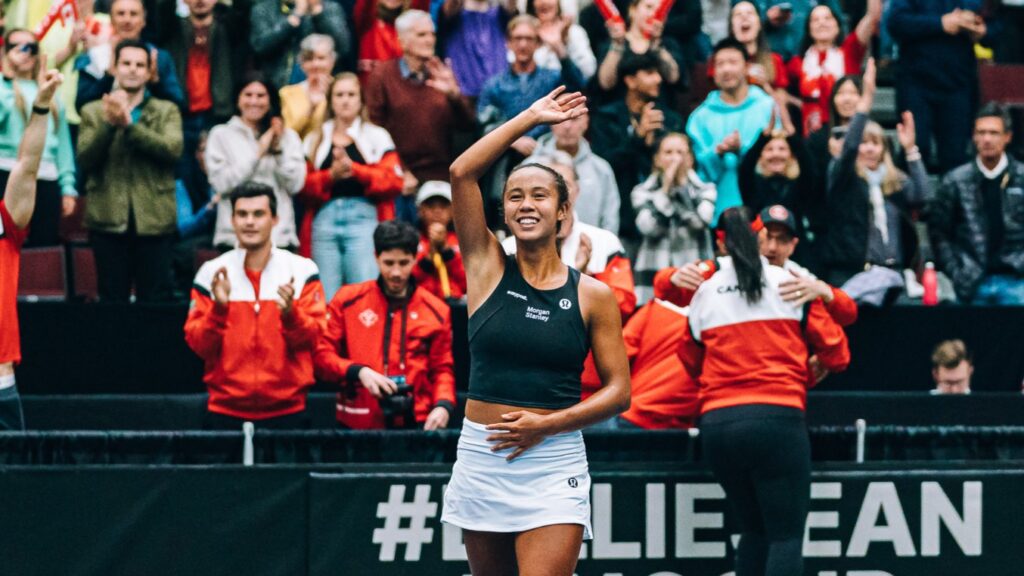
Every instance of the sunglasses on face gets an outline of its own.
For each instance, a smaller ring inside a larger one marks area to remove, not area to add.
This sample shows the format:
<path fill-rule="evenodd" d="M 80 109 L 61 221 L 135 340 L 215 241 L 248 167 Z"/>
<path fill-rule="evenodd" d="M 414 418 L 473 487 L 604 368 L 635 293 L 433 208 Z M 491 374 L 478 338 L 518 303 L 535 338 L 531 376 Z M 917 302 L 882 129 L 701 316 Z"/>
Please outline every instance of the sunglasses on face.
<path fill-rule="evenodd" d="M 35 42 L 28 43 L 24 43 L 17 46 L 16 49 L 17 49 L 32 56 L 38 55 L 39 51 L 39 44 Z"/>

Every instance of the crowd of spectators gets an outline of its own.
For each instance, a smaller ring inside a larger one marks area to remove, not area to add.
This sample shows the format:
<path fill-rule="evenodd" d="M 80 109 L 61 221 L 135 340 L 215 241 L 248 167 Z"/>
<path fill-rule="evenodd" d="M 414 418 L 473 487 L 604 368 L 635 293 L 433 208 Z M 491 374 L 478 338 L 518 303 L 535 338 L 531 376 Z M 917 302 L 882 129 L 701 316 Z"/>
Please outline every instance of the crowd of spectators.
<path fill-rule="evenodd" d="M 248 187 L 273 195 L 273 248 L 313 258 L 328 302 L 337 294 L 374 299 L 380 316 L 393 314 L 384 269 L 412 258 L 404 280 L 414 287 L 402 306 L 434 306 L 465 294 L 465 275 L 452 226 L 448 165 L 462 146 L 514 116 L 559 85 L 588 94 L 590 114 L 522 136 L 482 186 L 489 224 L 501 233 L 500 195 L 507 172 L 525 161 L 557 169 L 569 185 L 573 210 L 560 235 L 563 261 L 611 285 L 626 321 L 645 303 L 694 284 L 695 262 L 714 258 L 716 220 L 729 207 L 744 205 L 783 226 L 763 248 L 768 259 L 784 245 L 801 293 L 833 301 L 832 285 L 864 304 L 886 305 L 920 298 L 920 276 L 929 260 L 942 275 L 940 299 L 975 304 L 1024 305 L 1024 166 L 1009 154 L 1012 118 L 1001 106 L 978 102 L 977 52 L 990 46 L 1001 63 L 1024 59 L 1017 5 L 992 7 L 973 0 L 870 0 L 858 7 L 811 0 L 678 1 L 665 13 L 659 0 L 611 0 L 622 16 L 605 21 L 597 5 L 573 0 L 77 0 L 78 21 L 58 23 L 40 38 L 10 16 L 5 23 L 0 91 L 0 186 L 12 167 L 41 63 L 66 71 L 39 172 L 38 201 L 26 247 L 59 244 L 61 221 L 82 214 L 96 261 L 100 300 L 152 302 L 187 297 L 199 247 L 228 252 L 245 244 L 232 194 Z M 881 66 L 896 73 L 899 125 L 885 128 L 871 118 Z M 415 398 L 415 421 L 441 425 L 449 397 L 440 391 L 435 399 Z M 312 348 L 334 377 L 367 383 L 387 372 L 356 370 Z M 629 333 L 642 356 L 646 325 L 677 310 L 648 310 Z M 204 267 L 208 298 L 218 302 L 219 271 Z M 706 95 L 691 92 L 709 81 L 715 88 Z M 393 231 L 382 224 L 394 220 L 411 226 Z M 337 310 L 331 322 L 343 322 L 352 311 Z"/>

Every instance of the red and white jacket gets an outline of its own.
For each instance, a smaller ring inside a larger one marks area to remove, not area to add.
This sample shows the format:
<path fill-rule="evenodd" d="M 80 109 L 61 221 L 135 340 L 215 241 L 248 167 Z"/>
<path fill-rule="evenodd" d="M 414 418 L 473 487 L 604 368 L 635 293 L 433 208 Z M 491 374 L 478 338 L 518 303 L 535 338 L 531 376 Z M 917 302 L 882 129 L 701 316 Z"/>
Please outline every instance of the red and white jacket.
<path fill-rule="evenodd" d="M 357 118 L 346 131 L 366 163 L 352 163 L 352 177 L 363 185 L 366 199 L 375 203 L 379 222 L 395 218 L 394 198 L 401 192 L 403 185 L 403 171 L 391 136 L 384 128 Z M 308 135 L 303 144 L 307 159 L 307 175 L 300 196 L 305 208 L 302 221 L 299 225 L 299 236 L 300 254 L 309 257 L 311 245 L 312 221 L 317 211 L 332 198 L 334 179 L 329 169 L 319 169 L 326 160 L 331 149 L 331 135 L 334 129 L 334 120 L 327 120 L 321 129 Z"/>
<path fill-rule="evenodd" d="M 680 340 L 688 330 L 688 310 L 663 300 L 655 298 L 636 312 L 622 330 L 631 369 L 631 407 L 620 416 L 641 428 L 650 429 L 689 428 L 693 426 L 699 412 L 698 388 L 697 381 L 686 372 L 677 354 Z"/>
<path fill-rule="evenodd" d="M 343 383 L 348 390 L 338 394 L 337 421 L 353 429 L 383 429 L 386 423 L 378 401 L 359 383 L 358 375 L 360 368 L 367 367 L 387 376 L 402 375 L 413 388 L 415 418 L 419 424 L 424 422 L 432 409 L 441 406 L 453 413 L 456 404 L 454 370 L 451 346 L 452 332 L 448 304 L 411 282 L 412 296 L 398 307 L 390 305 L 377 280 L 342 286 L 329 303 L 327 325 L 319 340 L 316 355 L 316 372 L 322 381 Z"/>
<path fill-rule="evenodd" d="M 266 266 L 260 273 L 258 294 L 244 266 L 245 250 L 233 250 L 203 264 L 195 278 L 190 309 L 184 329 L 187 344 L 205 363 L 204 381 L 209 391 L 208 410 L 239 418 L 259 420 L 300 412 L 305 409 L 307 388 L 314 383 L 313 354 L 318 337 L 323 328 L 325 313 L 324 295 L 316 266 L 312 261 L 275 247 Z M 227 307 L 218 306 L 212 298 L 212 278 L 221 267 L 226 268 L 231 289 Z M 279 285 L 294 282 L 295 296 L 291 313 L 283 317 L 276 303 Z"/>
<path fill-rule="evenodd" d="M 817 355 L 823 366 L 831 372 L 844 371 L 850 360 L 847 339 L 842 329 L 830 316 L 821 302 L 816 300 L 803 307 L 796 307 L 782 300 L 778 290 L 779 284 L 793 276 L 785 270 L 771 265 L 763 258 L 765 285 L 762 298 L 756 304 L 749 304 L 738 289 L 738 281 L 731 257 L 719 258 L 720 270 L 699 287 L 690 304 L 689 329 L 680 342 L 679 355 L 687 371 L 700 382 L 701 414 L 720 408 L 750 404 L 770 404 L 805 409 L 808 380 L 808 357 L 813 354 Z"/>

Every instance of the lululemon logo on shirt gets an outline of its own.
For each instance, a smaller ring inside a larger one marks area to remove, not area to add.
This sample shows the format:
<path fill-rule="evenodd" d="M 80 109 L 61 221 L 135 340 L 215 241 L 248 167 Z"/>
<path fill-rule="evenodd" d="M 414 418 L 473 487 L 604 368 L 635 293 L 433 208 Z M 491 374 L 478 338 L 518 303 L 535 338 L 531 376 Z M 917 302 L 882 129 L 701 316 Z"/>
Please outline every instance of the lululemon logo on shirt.
<path fill-rule="evenodd" d="M 573 477 L 568 479 L 568 485 L 572 488 L 577 488 L 578 486 L 578 482 L 576 478 Z"/>
<path fill-rule="evenodd" d="M 570 300 L 566 298 L 564 298 L 560 300 L 559 305 L 561 309 L 565 310 L 569 310 L 572 306 L 572 304 Z"/>

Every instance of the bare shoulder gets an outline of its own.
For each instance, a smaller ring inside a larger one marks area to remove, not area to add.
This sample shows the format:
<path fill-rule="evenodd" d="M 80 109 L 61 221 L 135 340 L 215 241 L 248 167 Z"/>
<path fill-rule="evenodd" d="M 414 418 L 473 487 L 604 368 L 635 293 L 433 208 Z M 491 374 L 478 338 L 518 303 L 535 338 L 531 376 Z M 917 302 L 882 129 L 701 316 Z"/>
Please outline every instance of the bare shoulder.
<path fill-rule="evenodd" d="M 585 274 L 581 274 L 578 288 L 578 292 L 581 310 L 585 321 L 588 325 L 592 325 L 592 319 L 607 314 L 614 316 L 619 316 L 618 305 L 613 292 L 605 283 Z"/>

